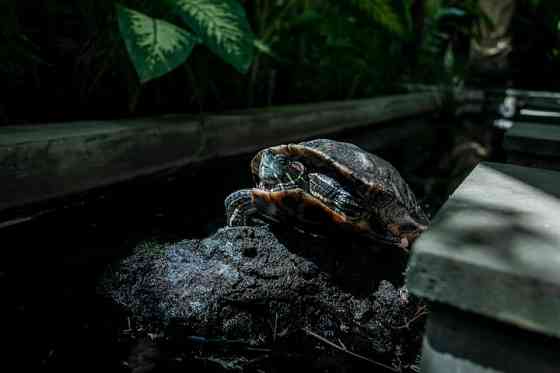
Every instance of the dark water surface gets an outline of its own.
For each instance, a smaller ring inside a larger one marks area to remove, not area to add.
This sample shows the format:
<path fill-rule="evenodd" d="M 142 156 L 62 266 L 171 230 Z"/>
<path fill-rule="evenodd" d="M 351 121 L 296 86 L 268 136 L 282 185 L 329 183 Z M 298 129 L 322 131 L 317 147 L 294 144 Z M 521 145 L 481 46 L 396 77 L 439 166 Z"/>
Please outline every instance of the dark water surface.
<path fill-rule="evenodd" d="M 145 240 L 176 241 L 187 238 L 200 238 L 208 236 L 224 224 L 223 200 L 231 191 L 250 186 L 252 182 L 248 168 L 251 154 L 186 167 L 182 169 L 90 192 L 45 206 L 54 210 L 28 222 L 0 229 L 0 293 L 3 297 L 0 312 L 0 328 L 7 346 L 1 351 L 7 358 L 4 364 L 11 360 L 21 369 L 27 368 L 33 371 L 130 371 L 123 362 L 129 352 L 130 345 L 126 333 L 128 320 L 96 295 L 97 279 L 109 262 L 129 254 L 134 246 Z M 377 154 L 394 164 L 432 214 L 446 200 L 447 188 L 425 188 L 438 172 L 435 163 L 445 149 L 440 136 L 449 137 L 449 133 L 432 134 L 426 142 L 399 143 Z M 360 134 L 347 134 L 349 138 Z"/>

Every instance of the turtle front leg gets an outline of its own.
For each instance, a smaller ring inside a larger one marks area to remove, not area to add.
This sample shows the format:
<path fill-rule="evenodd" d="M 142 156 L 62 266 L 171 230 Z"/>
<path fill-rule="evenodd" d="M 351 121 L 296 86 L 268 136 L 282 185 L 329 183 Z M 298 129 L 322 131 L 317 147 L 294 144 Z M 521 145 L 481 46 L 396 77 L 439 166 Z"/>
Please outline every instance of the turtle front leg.
<path fill-rule="evenodd" d="M 253 195 L 253 190 L 249 189 L 244 189 L 232 193 L 226 198 L 224 202 L 228 227 L 229 226 L 240 226 L 251 225 L 254 221 L 258 214 L 258 211 L 255 205 Z"/>
<path fill-rule="evenodd" d="M 227 225 L 232 226 L 261 225 L 265 225 L 290 220 L 297 216 L 296 211 L 292 208 L 299 206 L 304 193 L 301 189 L 273 192 L 263 190 L 256 188 L 251 189 L 244 189 L 231 193 L 224 201 L 227 219 Z M 296 206 L 287 206 L 288 200 L 293 200 L 291 204 Z M 293 198 L 285 198 L 290 196 Z"/>

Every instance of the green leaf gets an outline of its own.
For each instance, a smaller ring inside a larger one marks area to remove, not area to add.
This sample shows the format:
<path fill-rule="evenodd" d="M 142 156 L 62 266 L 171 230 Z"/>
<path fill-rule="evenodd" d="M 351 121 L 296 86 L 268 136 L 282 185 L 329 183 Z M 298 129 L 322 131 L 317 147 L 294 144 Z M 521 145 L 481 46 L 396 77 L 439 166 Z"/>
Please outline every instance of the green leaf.
<path fill-rule="evenodd" d="M 161 76 L 174 69 L 185 62 L 191 53 L 193 48 L 199 41 L 195 35 L 164 20 L 154 18 L 139 12 L 117 4 L 117 13 L 120 32 L 124 40 L 129 55 L 142 83 Z"/>
<path fill-rule="evenodd" d="M 455 57 L 453 51 L 451 47 L 448 47 L 444 56 L 444 65 L 445 69 L 448 73 L 452 73 L 455 63 Z"/>
<path fill-rule="evenodd" d="M 405 33 L 403 24 L 398 14 L 393 6 L 393 0 L 351 0 L 352 5 L 356 7 L 366 14 L 389 31 L 402 37 Z"/>
<path fill-rule="evenodd" d="M 412 10 L 414 2 L 414 0 L 405 0 L 403 1 L 404 13 L 404 18 L 406 26 L 407 32 L 411 34 L 414 30 L 414 22 L 412 16 Z"/>
<path fill-rule="evenodd" d="M 292 27 L 304 26 L 321 21 L 323 17 L 321 14 L 314 9 L 305 9 L 302 13 L 296 14 L 291 17 L 289 22 Z"/>
<path fill-rule="evenodd" d="M 269 45 L 261 40 L 255 39 L 254 42 L 254 46 L 257 51 L 261 53 L 269 56 L 278 61 L 284 61 L 285 63 L 285 60 L 275 53 Z"/>
<path fill-rule="evenodd" d="M 529 0 L 529 4 L 533 7 L 535 8 L 539 6 L 541 2 L 541 0 Z"/>
<path fill-rule="evenodd" d="M 237 0 L 167 0 L 172 2 L 177 13 L 182 19 L 203 41 L 211 50 L 242 73 L 246 73 L 252 61 L 254 53 L 254 36 L 250 28 L 244 9 Z"/>

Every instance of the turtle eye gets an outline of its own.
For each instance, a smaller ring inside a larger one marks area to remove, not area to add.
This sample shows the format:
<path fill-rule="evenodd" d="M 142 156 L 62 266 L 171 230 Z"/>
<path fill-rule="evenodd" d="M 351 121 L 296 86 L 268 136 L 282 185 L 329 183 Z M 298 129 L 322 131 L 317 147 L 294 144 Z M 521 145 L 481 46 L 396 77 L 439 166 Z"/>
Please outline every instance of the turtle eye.
<path fill-rule="evenodd" d="M 297 161 L 293 161 L 292 163 L 291 161 L 289 167 L 295 171 L 300 172 L 298 173 L 302 173 L 305 171 L 305 167 L 302 163 Z"/>
<path fill-rule="evenodd" d="M 301 162 L 295 161 L 294 162 L 290 162 L 287 168 L 289 173 L 297 177 L 298 179 L 305 171 L 305 167 Z"/>

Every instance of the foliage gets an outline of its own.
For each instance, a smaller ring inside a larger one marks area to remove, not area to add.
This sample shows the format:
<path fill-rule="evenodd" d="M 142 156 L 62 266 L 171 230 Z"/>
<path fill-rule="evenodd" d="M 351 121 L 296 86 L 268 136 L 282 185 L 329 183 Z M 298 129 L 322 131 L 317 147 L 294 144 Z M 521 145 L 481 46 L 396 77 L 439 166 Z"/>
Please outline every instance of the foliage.
<path fill-rule="evenodd" d="M 168 6 L 173 13 L 178 15 L 185 25 L 189 26 L 192 32 L 188 31 L 165 20 L 155 18 L 117 4 L 120 32 L 126 44 L 130 56 L 142 82 L 162 76 L 186 61 L 195 45 L 202 42 L 225 61 L 235 67 L 238 71 L 245 73 L 249 68 L 253 55 L 254 38 L 242 6 L 235 0 L 168 0 L 159 2 L 162 6 Z"/>
<path fill-rule="evenodd" d="M 271 46 L 275 53 L 287 60 L 288 64 L 272 64 L 281 73 L 290 69 L 290 74 L 284 74 L 288 80 L 283 83 L 296 88 L 292 93 L 297 101 L 340 99 L 368 96 L 394 91 L 397 78 L 407 66 L 407 62 L 403 55 L 412 32 L 407 22 L 406 11 L 407 2 L 378 0 L 356 0 L 343 2 L 331 0 L 327 1 L 288 2 L 280 9 L 275 12 L 269 11 L 271 23 L 260 33 Z"/>
<path fill-rule="evenodd" d="M 237 0 L 174 0 L 174 9 L 180 16 L 194 31 L 210 49 L 241 72 L 247 72 L 253 56 L 254 37 L 251 30 L 243 8 Z"/>
<path fill-rule="evenodd" d="M 221 110 L 244 107 L 369 96 L 394 91 L 403 71 L 409 68 L 406 53 L 411 40 L 410 0 L 353 0 L 341 2 L 334 0 L 256 0 L 252 2 L 240 0 L 120 0 L 118 6 L 114 0 L 82 0 L 78 2 L 44 2 L 31 4 L 9 0 L 0 25 L 0 32 L 4 42 L 0 52 L 5 57 L 0 62 L 0 74 L 10 92 L 0 111 L 9 120 L 19 117 L 24 121 L 95 118 L 183 111 Z M 26 110 L 30 104 L 35 110 Z"/>
<path fill-rule="evenodd" d="M 194 46 L 199 40 L 196 36 L 166 21 L 150 17 L 142 13 L 118 5 L 118 17 L 120 30 L 131 58 L 142 82 L 161 76 L 185 62 L 189 56 Z"/>
<path fill-rule="evenodd" d="M 420 47 L 418 71 L 414 78 L 447 85 L 454 85 L 462 81 L 467 73 L 466 68 L 468 60 L 468 45 L 471 38 L 476 37 L 473 24 L 481 15 L 478 6 L 478 1 L 474 0 L 466 0 L 468 1 L 454 2 L 429 1 L 426 5 L 425 34 Z"/>
<path fill-rule="evenodd" d="M 393 4 L 394 2 L 390 0 L 351 0 L 350 4 L 362 13 L 381 25 L 388 30 L 402 37 L 408 30 L 405 29 L 405 25 L 401 16 L 397 12 Z M 408 12 L 404 12 L 404 16 L 408 15 Z M 406 20 L 409 21 L 408 17 Z"/>
<path fill-rule="evenodd" d="M 76 2 L 22 2 L 7 0 L 0 16 L 0 74 L 4 99 L 0 104 L 0 121 L 9 122 L 20 120 L 25 122 L 115 117 L 173 112 L 219 111 L 249 107 L 365 97 L 400 91 L 401 83 L 436 83 L 455 84 L 467 75 L 469 39 L 476 36 L 472 23 L 482 19 L 474 0 L 195 0 L 120 0 L 118 7 L 115 0 L 83 0 Z M 546 58 L 534 69 L 549 77 L 551 71 L 560 67 L 560 46 L 557 35 L 560 18 L 560 2 L 553 0 L 519 0 L 522 9 L 514 25 L 522 51 L 529 57 L 527 62 L 536 66 L 537 47 L 545 50 Z"/>

